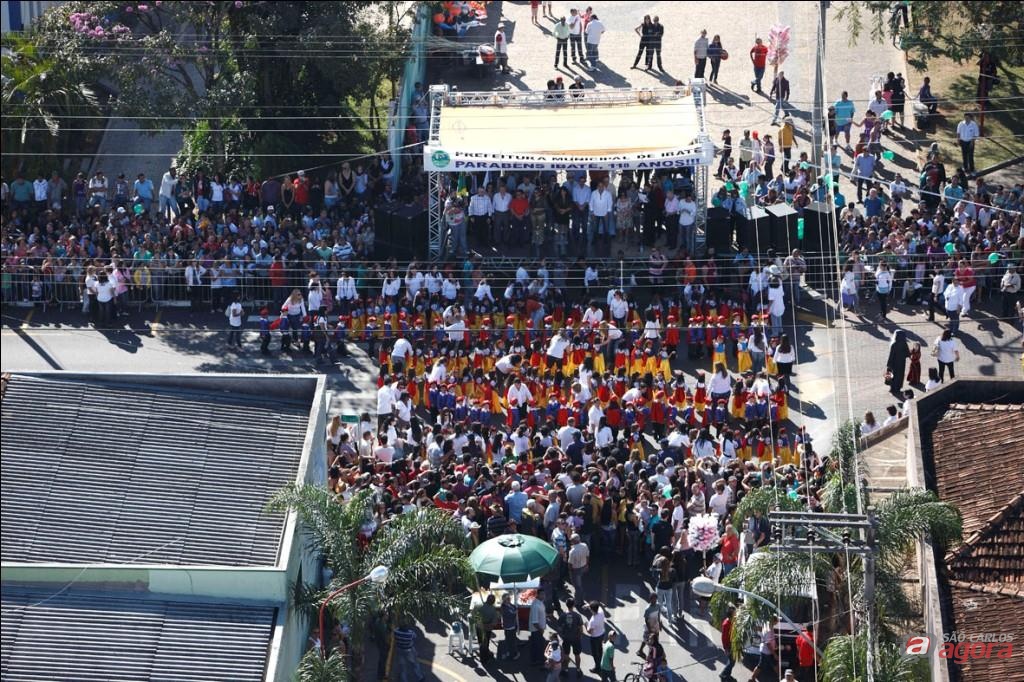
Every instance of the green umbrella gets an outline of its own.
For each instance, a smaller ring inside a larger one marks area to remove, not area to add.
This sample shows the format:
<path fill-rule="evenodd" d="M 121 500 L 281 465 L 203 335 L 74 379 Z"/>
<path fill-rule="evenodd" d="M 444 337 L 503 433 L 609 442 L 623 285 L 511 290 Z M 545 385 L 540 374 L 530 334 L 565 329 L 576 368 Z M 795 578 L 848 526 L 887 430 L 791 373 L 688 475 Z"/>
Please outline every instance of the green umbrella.
<path fill-rule="evenodd" d="M 500 579 L 504 582 L 516 582 L 538 577 L 548 573 L 554 566 L 558 557 L 558 551 L 552 545 L 538 538 L 520 534 L 509 534 L 490 539 L 478 546 L 469 557 L 470 563 L 477 573 L 487 577 Z"/>

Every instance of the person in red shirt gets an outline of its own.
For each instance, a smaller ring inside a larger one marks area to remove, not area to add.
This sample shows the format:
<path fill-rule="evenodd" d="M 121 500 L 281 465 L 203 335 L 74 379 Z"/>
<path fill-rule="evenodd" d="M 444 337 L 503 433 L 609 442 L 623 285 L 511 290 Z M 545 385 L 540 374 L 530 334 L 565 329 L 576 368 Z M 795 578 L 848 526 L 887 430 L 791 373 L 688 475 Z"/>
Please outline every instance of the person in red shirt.
<path fill-rule="evenodd" d="M 959 280 L 963 288 L 963 293 L 962 314 L 965 315 L 971 310 L 971 299 L 977 287 L 977 280 L 975 276 L 975 272 L 967 260 L 962 259 L 958 262 L 958 266 L 954 273 L 955 278 Z"/>
<path fill-rule="evenodd" d="M 724 619 L 721 624 L 721 642 L 727 656 L 727 662 L 719 676 L 724 680 L 733 680 L 732 672 L 735 662 L 732 653 L 732 641 L 733 619 L 735 615 L 735 606 L 730 606 Z"/>
<path fill-rule="evenodd" d="M 293 198 L 294 204 L 298 206 L 302 211 L 309 203 L 309 184 L 304 171 L 299 170 L 297 176 L 293 181 Z"/>
<path fill-rule="evenodd" d="M 722 579 L 737 567 L 740 548 L 740 539 L 738 534 L 735 529 L 731 524 L 727 524 L 725 534 L 722 539 L 721 547 L 720 551 L 722 556 L 723 568 Z"/>
<path fill-rule="evenodd" d="M 525 245 L 527 242 L 530 223 L 529 213 L 530 209 L 529 201 L 524 191 L 519 190 L 511 201 L 509 208 L 511 215 L 512 231 L 511 240 L 513 245 Z"/>
<path fill-rule="evenodd" d="M 763 95 L 762 82 L 766 67 L 768 48 L 763 43 L 762 38 L 756 38 L 755 44 L 750 51 L 750 58 L 753 65 L 754 78 L 750 86 L 758 93 Z"/>
<path fill-rule="evenodd" d="M 798 667 L 797 672 L 800 679 L 805 679 L 805 672 L 809 673 L 809 677 L 813 677 L 813 670 L 815 666 L 817 655 L 815 648 L 813 632 L 804 629 L 796 639 L 797 659 Z"/>

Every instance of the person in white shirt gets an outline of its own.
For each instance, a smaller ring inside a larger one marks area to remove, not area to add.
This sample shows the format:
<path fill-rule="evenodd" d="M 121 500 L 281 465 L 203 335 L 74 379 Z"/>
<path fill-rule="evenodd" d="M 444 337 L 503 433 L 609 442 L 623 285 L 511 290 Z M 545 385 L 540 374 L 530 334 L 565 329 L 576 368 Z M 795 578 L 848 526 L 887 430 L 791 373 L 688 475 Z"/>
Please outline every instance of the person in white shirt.
<path fill-rule="evenodd" d="M 970 173 L 975 171 L 974 156 L 974 151 L 975 141 L 980 135 L 980 130 L 971 113 L 964 113 L 964 119 L 957 124 L 956 132 L 962 155 L 962 165 L 965 172 Z"/>
<path fill-rule="evenodd" d="M 341 306 L 344 313 L 347 314 L 348 308 L 357 297 L 357 293 L 354 278 L 343 271 L 337 280 L 335 297 Z"/>
<path fill-rule="evenodd" d="M 425 279 L 423 273 L 413 264 L 411 264 L 405 278 L 405 282 L 407 294 L 410 301 L 415 299 L 417 293 L 418 293 L 425 287 Z"/>
<path fill-rule="evenodd" d="M 452 323 L 446 325 L 445 329 L 448 334 L 449 340 L 458 343 L 463 342 L 467 328 L 465 322 L 461 316 L 455 319 Z"/>
<path fill-rule="evenodd" d="M 526 385 L 522 382 L 521 378 L 517 376 L 508 390 L 506 396 L 509 411 L 514 409 L 519 410 L 521 417 L 525 416 L 528 404 L 532 398 L 532 394 Z"/>
<path fill-rule="evenodd" d="M 692 253 L 695 243 L 695 230 L 697 211 L 697 204 L 688 192 L 678 204 L 679 218 L 679 235 L 677 248 L 685 248 Z"/>
<path fill-rule="evenodd" d="M 677 230 L 679 222 L 680 204 L 679 198 L 675 194 L 673 190 L 667 190 L 664 202 L 664 225 L 673 233 L 669 235 L 670 240 L 670 244 L 677 240 L 675 233 Z"/>
<path fill-rule="evenodd" d="M 230 328 L 228 336 L 228 345 L 242 348 L 241 333 L 243 318 L 243 309 L 240 295 L 236 295 L 233 302 L 225 309 L 225 314 L 228 319 Z"/>
<path fill-rule="evenodd" d="M 99 205 L 104 211 L 107 205 L 108 183 L 107 179 L 102 171 L 97 171 L 89 183 L 89 201 L 90 205 Z"/>
<path fill-rule="evenodd" d="M 955 374 L 954 363 L 959 361 L 960 357 L 957 342 L 951 329 L 946 329 L 936 340 L 934 345 L 935 351 L 935 355 L 938 366 L 938 382 L 943 383 L 947 369 L 951 380 L 955 378 Z"/>
<path fill-rule="evenodd" d="M 548 346 L 547 353 L 549 363 L 556 366 L 560 366 L 564 358 L 565 351 L 570 342 L 563 334 L 561 330 L 554 334 Z"/>
<path fill-rule="evenodd" d="M 507 190 L 503 183 L 499 188 L 498 192 L 491 197 L 492 209 L 492 219 L 490 240 L 496 244 L 503 244 L 507 242 L 509 238 L 511 221 L 510 210 L 510 204 L 513 197 Z"/>
<path fill-rule="evenodd" d="M 567 20 L 567 24 L 569 29 L 569 39 L 573 63 L 583 62 L 585 55 L 582 42 L 583 28 L 583 21 L 577 9 L 573 8 L 570 11 L 570 15 Z"/>
<path fill-rule="evenodd" d="M 318 276 L 309 281 L 308 286 L 307 303 L 308 309 L 311 313 L 315 313 L 319 311 L 323 304 L 324 296 L 324 287 Z"/>
<path fill-rule="evenodd" d="M 496 58 L 496 65 L 499 71 L 506 73 L 512 72 L 508 65 L 508 44 L 507 37 L 505 33 L 505 23 L 500 22 L 494 35 L 493 47 Z"/>
<path fill-rule="evenodd" d="M 398 396 L 397 392 L 393 385 L 390 377 L 385 377 L 384 383 L 377 392 L 377 404 L 378 430 L 382 429 L 387 418 L 392 416 Z"/>
<path fill-rule="evenodd" d="M 945 304 L 945 312 L 946 316 L 949 321 L 949 328 L 955 335 L 959 330 L 959 322 L 961 310 L 963 305 L 964 289 L 958 278 L 954 277 L 952 281 L 945 289 L 943 293 Z"/>
<path fill-rule="evenodd" d="M 772 277 L 767 288 L 767 297 L 769 304 L 769 311 L 772 335 L 777 337 L 781 335 L 783 328 L 783 317 L 786 310 L 785 299 L 785 291 L 780 280 L 776 277 Z"/>
<path fill-rule="evenodd" d="M 400 292 L 402 280 L 392 271 L 386 274 L 383 279 L 382 290 L 382 295 L 386 298 L 397 298 Z"/>
<path fill-rule="evenodd" d="M 522 357 L 517 354 L 508 354 L 501 357 L 495 364 L 496 369 L 503 374 L 507 375 L 517 370 L 522 361 Z"/>
<path fill-rule="evenodd" d="M 413 349 L 412 345 L 408 339 L 403 337 L 396 340 L 391 353 L 392 366 L 396 375 L 403 373 L 407 357 L 413 353 Z"/>
<path fill-rule="evenodd" d="M 596 302 L 592 302 L 590 306 L 584 311 L 582 318 L 582 325 L 589 326 L 595 328 L 599 326 L 603 320 L 604 316 L 603 310 L 598 306 Z"/>
<path fill-rule="evenodd" d="M 589 63 L 589 70 L 596 70 L 599 59 L 599 46 L 601 38 L 606 29 L 604 25 L 599 19 L 597 15 L 593 14 L 587 24 L 585 29 L 586 37 L 587 59 Z"/>
<path fill-rule="evenodd" d="M 865 413 L 863 421 L 860 425 L 860 430 L 861 436 L 866 436 L 880 429 L 881 425 L 875 419 L 873 412 L 869 411 Z"/>
<path fill-rule="evenodd" d="M 699 78 L 703 79 L 705 76 L 705 70 L 708 57 L 708 51 L 709 43 L 706 29 L 702 29 L 700 35 L 694 45 L 694 57 L 695 67 L 694 78 Z"/>
<path fill-rule="evenodd" d="M 482 243 L 486 242 L 489 232 L 489 222 L 494 211 L 492 199 L 486 192 L 486 188 L 482 184 L 477 188 L 477 193 L 470 198 L 468 210 L 470 233 Z"/>
<path fill-rule="evenodd" d="M 495 300 L 492 293 L 490 285 L 488 283 L 486 278 L 482 278 L 479 283 L 474 294 L 474 298 L 480 302 L 488 301 L 493 304 Z"/>
<path fill-rule="evenodd" d="M 595 239 L 595 233 L 600 242 L 604 243 L 606 239 L 614 238 L 611 222 L 611 215 L 613 208 L 612 194 L 608 189 L 608 179 L 603 179 L 596 190 L 592 192 L 589 200 L 590 224 L 587 236 L 587 247 L 588 253 Z"/>
<path fill-rule="evenodd" d="M 441 284 L 441 294 L 444 299 L 449 302 L 455 301 L 458 297 L 458 293 L 461 287 L 460 283 L 452 276 L 448 276 Z"/>
<path fill-rule="evenodd" d="M 427 380 L 429 384 L 441 384 L 445 382 L 447 378 L 447 373 L 446 358 L 439 358 L 430 370 Z"/>
<path fill-rule="evenodd" d="M 180 208 L 176 200 L 177 176 L 176 169 L 171 167 L 162 175 L 159 191 L 158 199 L 159 201 L 158 205 L 160 214 L 170 219 L 177 217 L 180 213 Z"/>
<path fill-rule="evenodd" d="M 1000 289 L 1002 297 L 1002 302 L 1001 316 L 1004 320 L 1011 321 L 1011 317 L 1014 313 L 1015 306 L 1021 290 L 1021 278 L 1017 271 L 1017 267 L 1013 264 L 1009 264 L 1000 281 Z"/>

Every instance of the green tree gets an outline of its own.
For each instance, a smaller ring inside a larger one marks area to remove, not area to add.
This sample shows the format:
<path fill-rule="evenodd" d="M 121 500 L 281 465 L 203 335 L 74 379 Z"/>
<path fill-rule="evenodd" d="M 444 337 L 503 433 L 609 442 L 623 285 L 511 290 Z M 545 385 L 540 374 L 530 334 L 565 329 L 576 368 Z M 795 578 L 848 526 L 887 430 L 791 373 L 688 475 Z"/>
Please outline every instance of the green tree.
<path fill-rule="evenodd" d="M 40 49 L 31 38 L 16 33 L 4 36 L 0 67 L 2 71 L 2 105 L 5 113 L 3 143 L 6 151 L 65 152 L 69 136 L 61 135 L 69 116 L 98 114 L 100 109 L 97 94 L 80 72 L 64 68 L 60 62 Z M 17 156 L 15 165 L 24 165 L 27 157 Z M 42 160 L 43 164 L 49 165 L 50 161 Z"/>
<path fill-rule="evenodd" d="M 320 604 L 332 591 L 366 576 L 376 565 L 389 568 L 388 580 L 381 586 L 366 583 L 340 594 L 328 607 L 335 619 L 351 626 L 352 651 L 361 651 L 373 622 L 395 625 L 401 619 L 451 618 L 463 612 L 469 604 L 465 588 L 475 585 L 475 575 L 468 561 L 468 548 L 462 527 L 451 514 L 431 508 L 393 518 L 377 529 L 369 543 L 359 542 L 360 532 L 372 518 L 374 499 L 369 492 L 361 492 L 345 503 L 323 487 L 291 485 L 278 492 L 268 507 L 275 511 L 294 510 L 333 573 L 332 582 L 323 589 L 307 584 L 295 585 L 293 603 L 307 615 L 315 627 Z M 341 662 L 313 662 L 307 657 L 301 669 L 303 679 L 333 679 L 343 668 Z"/>
<path fill-rule="evenodd" d="M 382 119 L 363 120 L 379 109 L 377 99 L 383 83 L 396 78 L 409 43 L 403 15 L 389 2 L 329 3 L 229 1 L 121 2 L 78 0 L 53 7 L 41 18 L 31 37 L 46 53 L 58 55 L 64 64 L 87 64 L 116 87 L 116 114 L 139 119 L 142 128 L 184 128 L 187 142 L 179 161 L 186 171 L 200 165 L 211 171 L 274 173 L 311 165 L 300 158 L 305 154 L 365 152 Z M 259 156 L 278 152 L 282 157 Z"/>
<path fill-rule="evenodd" d="M 824 654 L 819 670 L 822 682 L 866 682 L 867 659 L 866 638 L 864 632 L 856 635 L 841 635 L 832 638 L 825 647 Z M 877 682 L 925 682 L 931 679 L 926 659 L 919 657 L 906 657 L 902 655 L 899 646 L 892 642 L 882 642 L 875 647 L 874 678 Z"/>
<path fill-rule="evenodd" d="M 878 643 L 886 645 L 897 641 L 902 627 L 918 614 L 920 608 L 908 596 L 902 585 L 902 574 L 919 537 L 927 536 L 940 546 L 947 546 L 961 538 L 963 524 L 956 508 L 939 500 L 933 492 L 922 489 L 902 489 L 875 503 L 877 552 L 875 573 L 875 607 Z M 752 592 L 780 606 L 784 612 L 799 597 L 794 587 L 805 583 L 808 575 L 813 575 L 820 595 L 819 603 L 825 603 L 824 586 L 830 585 L 832 613 L 822 614 L 819 635 L 824 641 L 832 635 L 852 635 L 850 611 L 864 613 L 863 595 L 863 565 L 860 558 L 823 553 L 812 556 L 795 554 L 749 562 L 733 571 L 723 580 L 723 584 Z M 853 512 L 849 495 L 857 495 L 850 482 L 857 480 L 856 424 L 849 422 L 840 426 L 833 441 L 830 472 L 823 499 L 826 512 Z M 734 620 L 733 654 L 739 656 L 744 642 L 773 614 L 771 609 L 753 600 L 741 601 L 729 593 L 719 592 L 712 597 L 711 608 L 716 623 L 720 623 L 729 604 L 738 606 Z M 750 507 L 773 510 L 771 496 L 758 492 Z M 826 657 L 848 654 L 851 643 L 847 643 L 844 651 L 838 643 Z M 879 652 L 875 666 L 892 663 Z M 844 602 L 844 595 L 853 594 L 853 604 Z M 780 502 L 786 497 L 779 496 L 779 508 L 786 509 Z M 896 680 L 913 678 L 879 678 Z"/>
<path fill-rule="evenodd" d="M 954 2 L 913 2 L 912 7 L 912 22 L 909 29 L 904 29 L 893 20 L 892 10 L 894 3 L 882 1 L 858 1 L 841 4 L 836 15 L 847 22 L 851 42 L 855 42 L 867 31 L 873 40 L 880 42 L 890 37 L 900 36 L 902 49 L 907 50 L 909 64 L 920 70 L 925 69 L 929 60 L 938 57 L 947 57 L 958 63 L 975 59 L 983 52 L 988 52 L 1005 64 L 1018 64 L 1024 61 L 1024 43 L 1020 38 L 1024 23 L 1024 5 L 1017 0 L 982 2 L 963 0 Z"/>

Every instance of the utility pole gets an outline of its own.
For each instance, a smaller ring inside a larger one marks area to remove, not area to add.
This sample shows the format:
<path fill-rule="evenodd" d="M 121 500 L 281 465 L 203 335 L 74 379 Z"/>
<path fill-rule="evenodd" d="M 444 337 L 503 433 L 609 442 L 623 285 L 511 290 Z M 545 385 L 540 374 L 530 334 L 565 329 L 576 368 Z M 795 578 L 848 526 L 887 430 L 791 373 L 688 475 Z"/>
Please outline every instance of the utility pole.
<path fill-rule="evenodd" d="M 867 667 L 866 676 L 867 682 L 874 682 L 875 656 L 875 628 L 874 617 L 875 611 L 874 607 L 875 589 L 875 561 L 876 553 L 865 554 L 864 596 L 866 612 L 866 663 Z M 868 506 L 867 511 L 868 526 L 865 530 L 865 542 L 872 547 L 876 547 L 876 532 L 877 522 L 875 518 L 875 510 L 874 506 Z"/>
<path fill-rule="evenodd" d="M 868 507 L 866 514 L 795 512 L 773 511 L 768 514 L 773 531 L 773 543 L 767 547 L 771 551 L 806 554 L 821 553 L 845 553 L 863 556 L 865 569 L 864 596 L 866 609 L 865 630 L 867 638 L 865 679 L 869 682 L 874 682 L 874 633 L 875 561 L 878 551 L 876 533 L 877 523 L 874 507 Z"/>
<path fill-rule="evenodd" d="M 819 0 L 819 12 L 817 38 L 816 67 L 814 101 L 812 120 L 813 135 L 812 140 L 813 164 L 820 169 L 823 165 L 823 130 L 825 119 L 824 94 L 824 58 L 826 41 L 827 13 L 830 4 L 829 0 Z"/>

